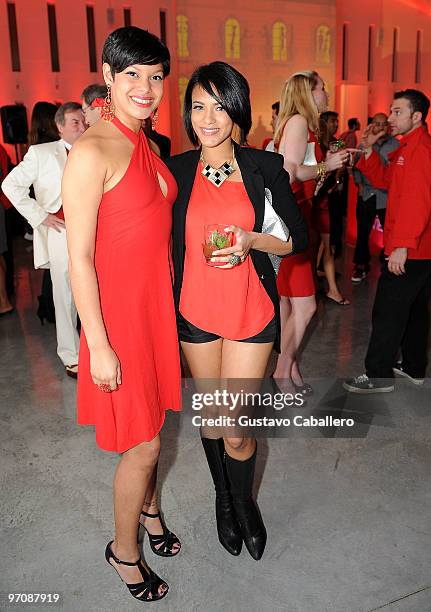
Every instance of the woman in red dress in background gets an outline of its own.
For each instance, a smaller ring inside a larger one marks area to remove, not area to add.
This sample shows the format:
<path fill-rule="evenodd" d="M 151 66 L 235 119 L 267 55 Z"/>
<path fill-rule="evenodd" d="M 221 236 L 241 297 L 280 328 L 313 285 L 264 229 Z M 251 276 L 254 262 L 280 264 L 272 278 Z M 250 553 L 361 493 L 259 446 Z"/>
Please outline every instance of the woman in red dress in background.
<path fill-rule="evenodd" d="M 311 214 L 311 225 L 315 234 L 312 241 L 313 245 L 313 264 L 317 270 L 318 262 L 318 255 L 321 250 L 324 273 L 328 287 L 326 294 L 327 301 L 335 303 L 341 306 L 345 306 L 350 305 L 350 301 L 343 296 L 340 291 L 336 279 L 335 256 L 335 246 L 331 244 L 331 231 L 329 198 L 334 191 L 342 187 L 342 179 L 340 185 L 339 174 L 337 171 L 327 174 L 324 182 L 313 199 L 313 204 Z M 324 157 L 330 149 L 330 139 L 329 126 L 327 122 L 326 113 L 322 113 L 320 117 L 319 126 L 319 144 Z M 340 173 L 344 174 L 343 169 Z M 334 150 L 338 150 L 336 146 Z"/>
<path fill-rule="evenodd" d="M 89 128 L 69 157 L 63 181 L 63 198 L 67 230 L 72 288 L 82 324 L 78 385 L 78 423 L 96 425 L 96 442 L 102 449 L 122 454 L 114 478 L 115 539 L 106 546 L 106 560 L 113 565 L 135 598 L 145 601 L 160 599 L 167 594 L 168 586 L 142 561 L 138 548 L 137 537 L 140 521 L 148 533 L 153 552 L 164 557 L 176 555 L 181 547 L 178 538 L 165 527 L 157 508 L 156 491 L 157 464 L 160 450 L 159 434 L 167 409 L 180 410 L 180 366 L 170 269 L 170 240 L 172 220 L 172 206 L 177 194 L 176 184 L 165 165 L 150 150 L 142 128 L 143 123 L 159 105 L 163 92 L 163 80 L 169 73 L 169 52 L 156 36 L 135 27 L 126 27 L 115 31 L 106 39 L 103 52 L 103 71 L 108 93 L 102 119 Z"/>
<path fill-rule="evenodd" d="M 284 156 L 284 166 L 289 173 L 292 186 L 298 205 L 310 228 L 311 207 L 317 179 L 324 178 L 325 174 L 340 167 L 348 160 L 348 152 L 328 153 L 325 162 L 317 140 L 319 113 L 327 109 L 328 98 L 321 78 L 315 71 L 306 71 L 293 74 L 285 83 L 280 100 L 280 109 L 274 139 L 278 151 Z M 283 260 L 279 271 L 277 286 L 281 297 L 280 308 L 282 330 L 281 341 L 281 351 L 273 378 L 290 380 L 298 391 L 306 395 L 312 393 L 312 387 L 303 381 L 297 360 L 297 353 L 308 325 L 316 309 L 314 278 L 309 248 L 307 252 L 298 254 Z"/>

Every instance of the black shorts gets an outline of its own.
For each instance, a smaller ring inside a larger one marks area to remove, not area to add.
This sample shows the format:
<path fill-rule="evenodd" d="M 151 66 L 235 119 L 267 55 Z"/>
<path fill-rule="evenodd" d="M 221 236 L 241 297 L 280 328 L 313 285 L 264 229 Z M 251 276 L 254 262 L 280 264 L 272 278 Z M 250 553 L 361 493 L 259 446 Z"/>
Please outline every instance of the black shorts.
<path fill-rule="evenodd" d="M 221 336 L 202 330 L 190 323 L 179 313 L 177 316 L 178 334 L 181 341 L 192 343 L 202 343 L 211 342 L 219 339 Z M 252 337 L 240 340 L 238 342 L 257 343 L 267 343 L 274 342 L 276 337 L 276 321 L 274 317 L 262 331 Z"/>

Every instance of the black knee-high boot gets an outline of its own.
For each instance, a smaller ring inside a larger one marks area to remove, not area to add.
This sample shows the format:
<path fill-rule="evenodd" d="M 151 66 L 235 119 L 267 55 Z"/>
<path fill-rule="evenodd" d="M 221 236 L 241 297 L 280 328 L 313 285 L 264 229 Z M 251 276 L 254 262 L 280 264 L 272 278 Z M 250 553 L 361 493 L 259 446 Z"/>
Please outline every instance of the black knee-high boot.
<path fill-rule="evenodd" d="M 236 556 L 240 554 L 243 540 L 240 529 L 232 503 L 232 499 L 229 488 L 224 457 L 225 456 L 223 439 L 214 439 L 202 438 L 202 443 L 215 487 L 216 495 L 216 515 L 217 529 L 219 540 L 223 547 L 230 553 Z"/>
<path fill-rule="evenodd" d="M 254 478 L 257 448 L 254 453 L 248 460 L 240 461 L 232 458 L 226 452 L 226 465 L 228 477 L 230 482 L 233 504 L 237 518 L 239 522 L 243 539 L 246 546 L 251 556 L 257 561 L 261 558 L 265 548 L 267 537 L 266 529 L 259 510 L 256 503 L 252 497 L 252 489 Z"/>

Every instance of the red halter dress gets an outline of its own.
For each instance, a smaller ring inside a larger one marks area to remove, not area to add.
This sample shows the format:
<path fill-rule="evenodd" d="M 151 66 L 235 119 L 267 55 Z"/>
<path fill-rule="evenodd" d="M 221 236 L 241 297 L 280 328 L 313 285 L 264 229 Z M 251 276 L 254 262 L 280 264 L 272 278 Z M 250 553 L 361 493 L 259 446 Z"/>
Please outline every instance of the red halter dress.
<path fill-rule="evenodd" d="M 283 259 L 282 261 L 277 279 L 277 285 L 280 296 L 291 297 L 307 297 L 315 294 L 315 286 L 309 250 Z M 310 229 L 312 200 L 316 184 L 315 179 L 302 182 L 297 180 L 292 183 L 292 189 L 295 195 L 297 203 L 306 221 L 310 233 Z M 323 155 L 314 133 L 309 128 L 306 154 L 304 160 L 304 165 L 315 165 L 323 160 Z"/>
<path fill-rule="evenodd" d="M 159 432 L 164 422 L 166 409 L 180 410 L 180 374 L 179 353 L 172 288 L 170 261 L 170 251 L 172 208 L 177 192 L 175 180 L 161 160 L 150 151 L 145 134 L 141 131 L 136 134 L 114 117 L 113 124 L 135 145 L 126 173 L 113 188 L 103 194 L 98 214 L 95 254 L 95 263 L 103 318 L 110 343 L 120 362 L 123 382 L 115 392 L 103 393 L 93 382 L 90 373 L 90 357 L 84 329 L 81 334 L 78 382 L 78 424 L 96 426 L 96 443 L 103 449 L 121 453 L 142 442 L 152 440 Z M 167 183 L 167 197 L 163 196 L 158 182 L 157 171 Z"/>

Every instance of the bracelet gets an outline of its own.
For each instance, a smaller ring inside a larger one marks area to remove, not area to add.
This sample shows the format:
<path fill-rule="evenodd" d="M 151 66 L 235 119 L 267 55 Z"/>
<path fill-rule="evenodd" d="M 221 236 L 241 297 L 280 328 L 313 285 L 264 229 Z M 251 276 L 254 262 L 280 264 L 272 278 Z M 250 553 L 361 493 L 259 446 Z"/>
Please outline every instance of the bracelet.
<path fill-rule="evenodd" d="M 319 182 L 323 181 L 327 173 L 327 168 L 326 163 L 322 161 L 323 162 L 318 163 L 317 166 L 317 174 L 316 178 L 317 182 Z"/>

